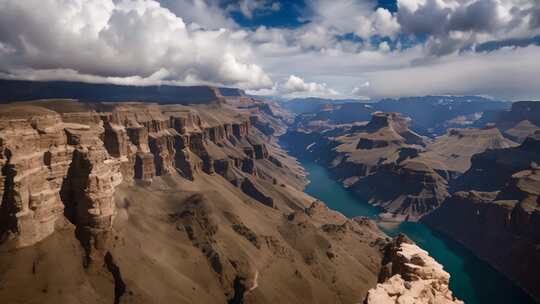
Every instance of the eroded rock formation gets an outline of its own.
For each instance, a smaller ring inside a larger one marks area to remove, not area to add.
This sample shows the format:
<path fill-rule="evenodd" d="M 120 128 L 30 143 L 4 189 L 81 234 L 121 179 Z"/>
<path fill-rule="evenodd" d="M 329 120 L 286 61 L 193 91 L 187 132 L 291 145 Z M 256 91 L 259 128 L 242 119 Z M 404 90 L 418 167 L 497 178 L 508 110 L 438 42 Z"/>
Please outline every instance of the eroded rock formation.
<path fill-rule="evenodd" d="M 426 252 L 409 240 L 403 235 L 399 235 L 394 241 L 387 244 L 384 249 L 383 267 L 379 276 L 379 284 L 374 288 L 369 291 L 364 303 L 369 304 L 418 303 L 456 304 L 464 302 L 455 298 L 449 288 L 449 283 L 450 275 Z"/>
<path fill-rule="evenodd" d="M 102 247 L 98 236 L 110 229 L 114 218 L 114 190 L 123 181 L 140 180 L 149 183 L 157 176 L 179 173 L 192 181 L 196 174 L 203 171 L 209 174 L 217 173 L 266 205 L 272 205 L 272 198 L 263 194 L 256 184 L 249 181 L 249 177 L 257 174 L 257 162 L 277 163 L 278 159 L 269 160 L 269 152 L 264 140 L 250 133 L 249 116 L 240 116 L 232 111 L 219 108 L 204 108 L 199 111 L 186 106 L 160 106 L 152 104 L 130 103 L 97 105 L 101 112 L 90 110 L 82 112 L 56 112 L 48 109 L 54 103 L 5 105 L 1 110 L 3 114 L 0 120 L 0 142 L 2 178 L 2 202 L 0 212 L 3 237 L 11 235 L 16 247 L 28 246 L 40 241 L 54 232 L 55 223 L 63 218 L 63 212 L 78 229 L 78 235 L 90 254 L 92 248 Z"/>
<path fill-rule="evenodd" d="M 381 248 L 385 243 L 385 236 L 372 221 L 364 218 L 347 219 L 301 191 L 306 182 L 303 172 L 296 162 L 275 145 L 274 135 L 284 131 L 279 113 L 245 98 L 238 101 L 239 109 L 227 104 L 190 106 L 130 103 L 85 105 L 67 103 L 70 113 L 49 102 L 15 104 L 0 108 L 0 154 L 2 203 L 0 209 L 2 233 L 9 241 L 0 243 L 0 251 L 10 243 L 19 249 L 1 251 L 0 264 L 10 278 L 0 290 L 0 297 L 10 302 L 27 302 L 38 294 L 41 303 L 76 301 L 83 303 L 151 303 L 352 303 L 366 296 L 368 290 L 375 285 L 381 266 Z M 63 260 L 61 270 L 54 259 Z"/>
<path fill-rule="evenodd" d="M 458 240 L 482 258 L 487 260 L 493 265 L 511 278 L 537 298 L 540 298 L 537 274 L 529 270 L 540 267 L 540 255 L 538 251 L 540 240 L 540 172 L 538 165 L 540 158 L 539 139 L 538 134 L 528 137 L 520 147 L 488 151 L 474 157 L 471 169 L 462 177 L 465 182 L 461 183 L 462 190 L 455 193 L 437 210 L 423 220 L 429 225 L 449 235 Z"/>

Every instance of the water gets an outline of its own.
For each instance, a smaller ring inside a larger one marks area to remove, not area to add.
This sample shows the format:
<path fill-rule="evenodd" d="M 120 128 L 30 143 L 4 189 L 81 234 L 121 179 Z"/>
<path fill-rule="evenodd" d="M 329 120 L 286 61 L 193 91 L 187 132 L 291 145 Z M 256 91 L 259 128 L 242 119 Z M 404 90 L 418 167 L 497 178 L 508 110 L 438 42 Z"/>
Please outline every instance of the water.
<path fill-rule="evenodd" d="M 458 243 L 450 239 L 422 224 L 408 222 L 399 224 L 392 228 L 382 228 L 386 233 L 392 236 L 403 233 L 413 240 L 439 262 L 443 265 L 445 270 L 451 274 L 450 286 L 455 296 L 469 304 L 522 304 L 535 303 L 528 295 L 488 264 L 475 257 L 472 253 Z M 305 192 L 325 202 L 328 207 L 338 211 L 349 217 L 364 216 L 375 218 L 381 210 L 357 198 L 340 184 L 331 178 L 325 168 L 312 162 L 300 160 L 303 166 L 309 174 L 310 184 L 306 187 Z"/>

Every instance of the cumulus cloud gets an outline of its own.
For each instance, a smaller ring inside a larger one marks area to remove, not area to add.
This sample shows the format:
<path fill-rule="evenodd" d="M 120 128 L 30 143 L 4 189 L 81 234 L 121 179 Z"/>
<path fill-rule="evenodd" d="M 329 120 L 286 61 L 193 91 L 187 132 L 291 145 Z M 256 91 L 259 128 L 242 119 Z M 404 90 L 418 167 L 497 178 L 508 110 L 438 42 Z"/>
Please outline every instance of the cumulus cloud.
<path fill-rule="evenodd" d="M 0 0 L 0 40 L 2 44 L 0 62 L 0 68 L 15 75 L 35 70 L 45 74 L 49 70 L 51 77 L 66 79 L 72 77 L 72 73 L 61 78 L 61 71 L 72 70 L 81 75 L 100 77 L 106 82 L 109 78 L 132 80 L 135 85 L 138 79 L 151 79 L 171 83 L 209 83 L 247 88 L 259 88 L 272 86 L 272 81 L 259 65 L 252 62 L 254 58 L 249 44 L 244 39 L 245 34 L 241 31 L 221 29 L 216 30 L 191 29 L 182 19 L 155 1 L 129 0 L 51 0 L 47 1 L 31 0 L 24 1 Z"/>
<path fill-rule="evenodd" d="M 301 78 L 293 75 L 290 75 L 286 82 L 283 85 L 281 92 L 284 95 L 289 95 L 300 96 L 304 95 L 311 96 L 332 96 L 339 95 L 338 92 L 328 87 L 326 83 L 306 82 Z"/>
<path fill-rule="evenodd" d="M 400 26 L 397 21 L 396 16 L 384 8 L 376 8 L 377 2 L 368 0 L 363 1 L 349 0 L 330 1 L 320 0 L 314 0 L 307 3 L 311 15 L 310 19 L 317 25 L 328 29 L 339 35 L 354 33 L 360 37 L 366 39 L 374 35 L 394 37 L 399 30 Z"/>
<path fill-rule="evenodd" d="M 426 48 L 429 54 L 441 56 L 455 52 L 465 47 L 492 40 L 499 40 L 511 38 L 520 38 L 534 35 L 539 33 L 534 25 L 536 20 L 535 9 L 538 5 L 537 0 L 398 0 L 397 20 L 403 33 L 416 36 L 428 37 Z"/>
<path fill-rule="evenodd" d="M 429 94 L 479 94 L 508 99 L 539 98 L 540 91 L 534 82 L 540 48 L 532 45 L 540 35 L 540 3 L 535 0 L 397 0 L 397 13 L 378 7 L 376 0 L 309 0 L 301 17 L 302 24 L 296 27 L 279 28 L 275 27 L 242 28 L 232 17 L 240 14 L 256 23 L 260 14 L 269 14 L 281 9 L 278 0 L 52 0 L 0 0 L 0 78 L 45 80 L 54 79 L 145 85 L 150 84 L 206 84 L 236 86 L 258 94 L 282 95 L 288 97 L 315 96 L 337 98 L 373 98 Z"/>

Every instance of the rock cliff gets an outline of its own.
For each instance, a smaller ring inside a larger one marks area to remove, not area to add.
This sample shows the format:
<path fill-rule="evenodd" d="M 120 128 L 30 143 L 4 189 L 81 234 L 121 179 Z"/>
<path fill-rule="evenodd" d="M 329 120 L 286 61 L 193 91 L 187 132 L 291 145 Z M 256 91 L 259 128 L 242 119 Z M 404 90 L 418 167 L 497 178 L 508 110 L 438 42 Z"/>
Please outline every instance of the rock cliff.
<path fill-rule="evenodd" d="M 476 124 L 481 126 L 486 125 L 493 125 L 502 131 L 504 135 L 513 140 L 520 143 L 524 141 L 529 135 L 540 129 L 540 104 L 536 101 L 520 101 L 512 103 L 511 109 L 506 110 L 492 111 L 485 114 Z"/>
<path fill-rule="evenodd" d="M 449 283 L 450 275 L 444 271 L 443 267 L 438 263 L 423 250 L 410 241 L 403 235 L 399 235 L 396 239 L 385 246 L 384 251 L 383 266 L 379 278 L 379 284 L 374 288 L 369 291 L 364 303 L 369 304 L 414 303 L 434 303 L 441 304 L 460 303 L 465 303 L 455 298 L 449 288 Z"/>
<path fill-rule="evenodd" d="M 296 162 L 277 146 L 272 135 L 283 131 L 283 116 L 250 100 L 244 100 L 240 103 L 188 106 L 139 103 L 83 103 L 62 100 L 62 106 L 50 101 L 17 103 L 0 106 L 0 194 L 2 198 L 0 208 L 0 268 L 9 280 L 1 284 L 0 297 L 9 303 L 54 303 L 70 301 L 76 303 L 260 303 L 291 302 L 350 303 L 365 296 L 368 289 L 374 285 L 380 268 L 380 248 L 384 234 L 369 220 L 349 220 L 302 192 L 305 181 L 303 172 Z M 63 259 L 62 267 L 58 267 L 58 258 Z"/>
<path fill-rule="evenodd" d="M 503 136 L 497 128 L 492 127 L 480 128 L 449 129 L 445 135 L 430 139 L 421 136 L 409 129 L 410 119 L 399 114 L 375 112 L 368 124 L 343 125 L 320 131 L 306 130 L 302 129 L 308 124 L 305 114 L 301 124 L 296 124 L 297 129 L 286 134 L 284 139 L 293 145 L 292 150 L 296 155 L 311 156 L 317 161 L 328 167 L 334 176 L 358 195 L 373 204 L 382 208 L 381 218 L 390 221 L 415 221 L 438 208 L 460 182 L 456 180 L 470 168 L 472 156 L 486 151 L 514 147 L 518 145 Z"/>
<path fill-rule="evenodd" d="M 463 191 L 456 192 L 437 210 L 422 220 L 429 225 L 449 235 L 459 241 L 507 275 L 535 297 L 540 298 L 537 274 L 529 270 L 540 267 L 540 255 L 538 251 L 540 244 L 540 181 L 540 171 L 537 164 L 540 160 L 537 135 L 529 137 L 520 147 L 488 151 L 478 155 L 473 160 L 472 168 L 463 176 L 468 181 L 477 181 L 463 184 Z"/>

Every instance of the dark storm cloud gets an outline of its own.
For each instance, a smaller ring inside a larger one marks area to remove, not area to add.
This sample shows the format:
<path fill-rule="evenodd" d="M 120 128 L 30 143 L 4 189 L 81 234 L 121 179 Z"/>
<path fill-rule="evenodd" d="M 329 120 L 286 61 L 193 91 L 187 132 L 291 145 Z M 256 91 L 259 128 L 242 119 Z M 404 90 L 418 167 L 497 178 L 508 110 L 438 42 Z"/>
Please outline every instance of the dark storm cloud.
<path fill-rule="evenodd" d="M 537 3 L 535 7 L 531 9 L 531 13 L 530 11 L 531 17 L 530 22 L 529 22 L 531 29 L 535 29 L 540 28 L 540 3 Z"/>
<path fill-rule="evenodd" d="M 431 55 L 443 56 L 461 49 L 468 45 L 478 43 L 487 38 L 491 40 L 508 39 L 515 35 L 534 35 L 528 31 L 539 27 L 539 21 L 538 10 L 539 4 L 532 0 L 475 0 L 471 1 L 463 0 L 427 0 L 423 1 L 409 0 L 398 1 L 399 9 L 397 15 L 397 19 L 404 33 L 426 40 L 427 49 Z M 528 19 L 530 26 L 525 25 Z"/>
<path fill-rule="evenodd" d="M 484 32 L 491 32 L 497 29 L 499 22 L 497 12 L 497 3 L 493 0 L 483 0 L 474 2 L 472 4 L 458 8 L 451 16 L 448 22 L 448 30 Z"/>

